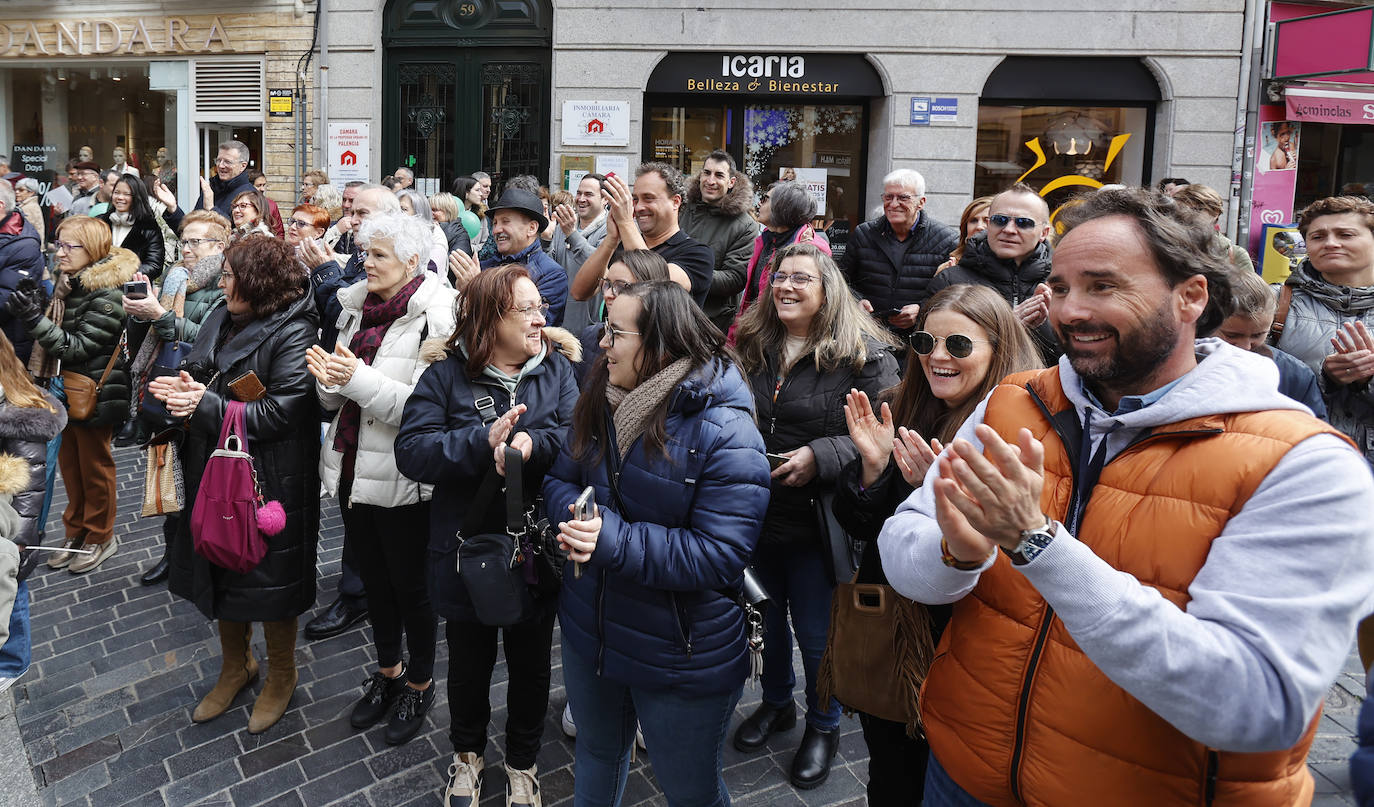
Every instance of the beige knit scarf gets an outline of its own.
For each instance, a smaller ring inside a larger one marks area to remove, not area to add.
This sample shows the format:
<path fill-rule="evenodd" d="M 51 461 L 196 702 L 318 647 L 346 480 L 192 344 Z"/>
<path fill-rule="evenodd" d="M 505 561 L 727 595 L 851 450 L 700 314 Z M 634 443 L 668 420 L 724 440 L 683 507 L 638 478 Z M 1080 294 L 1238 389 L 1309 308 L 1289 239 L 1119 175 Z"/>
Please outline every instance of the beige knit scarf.
<path fill-rule="evenodd" d="M 616 442 L 620 458 L 622 462 L 632 445 L 645 431 L 651 418 L 667 397 L 686 377 L 692 369 L 692 359 L 683 357 L 630 390 L 608 384 L 606 393 L 608 404 L 612 407 Z"/>
<path fill-rule="evenodd" d="M 45 317 L 61 328 L 65 314 L 65 301 L 73 287 L 73 275 L 65 273 L 58 273 L 53 293 L 45 313 Z M 33 345 L 28 366 L 31 374 L 37 379 L 49 379 L 57 377 L 60 373 L 60 360 L 50 355 L 36 340 Z"/>

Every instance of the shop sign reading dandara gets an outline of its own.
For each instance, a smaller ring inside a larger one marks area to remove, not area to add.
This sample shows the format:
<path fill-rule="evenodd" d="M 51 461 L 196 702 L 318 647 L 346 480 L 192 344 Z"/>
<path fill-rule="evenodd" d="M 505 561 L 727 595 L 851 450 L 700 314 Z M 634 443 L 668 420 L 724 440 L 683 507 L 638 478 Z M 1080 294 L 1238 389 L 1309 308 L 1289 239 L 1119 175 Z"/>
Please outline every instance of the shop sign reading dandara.
<path fill-rule="evenodd" d="M 104 18 L 26 21 L 0 20 L 0 56 L 70 56 L 221 52 L 237 50 L 219 16 L 205 18 L 182 17 L 117 19 Z"/>

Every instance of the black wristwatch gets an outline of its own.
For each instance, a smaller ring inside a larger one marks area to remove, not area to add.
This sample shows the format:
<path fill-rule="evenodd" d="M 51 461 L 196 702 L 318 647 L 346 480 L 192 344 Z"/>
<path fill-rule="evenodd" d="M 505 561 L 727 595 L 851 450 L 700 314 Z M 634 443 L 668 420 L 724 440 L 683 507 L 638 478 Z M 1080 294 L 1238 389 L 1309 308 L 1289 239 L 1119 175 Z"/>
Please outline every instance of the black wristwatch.
<path fill-rule="evenodd" d="M 1007 553 L 1014 565 L 1025 565 L 1033 560 L 1050 545 L 1057 533 L 1058 524 L 1047 516 L 1045 526 L 1029 530 L 1023 530 L 1020 534 L 1020 540 L 1016 547 Z"/>

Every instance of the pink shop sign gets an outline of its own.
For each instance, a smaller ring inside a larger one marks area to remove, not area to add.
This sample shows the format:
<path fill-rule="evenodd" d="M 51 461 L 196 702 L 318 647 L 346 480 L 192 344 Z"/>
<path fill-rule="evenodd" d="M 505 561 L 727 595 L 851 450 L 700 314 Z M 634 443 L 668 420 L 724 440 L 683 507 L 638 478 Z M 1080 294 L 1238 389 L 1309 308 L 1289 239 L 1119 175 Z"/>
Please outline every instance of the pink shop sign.
<path fill-rule="evenodd" d="M 1288 120 L 1323 123 L 1374 125 L 1374 94 L 1335 91 L 1331 90 L 1310 90 L 1290 88 L 1285 92 L 1286 116 Z"/>

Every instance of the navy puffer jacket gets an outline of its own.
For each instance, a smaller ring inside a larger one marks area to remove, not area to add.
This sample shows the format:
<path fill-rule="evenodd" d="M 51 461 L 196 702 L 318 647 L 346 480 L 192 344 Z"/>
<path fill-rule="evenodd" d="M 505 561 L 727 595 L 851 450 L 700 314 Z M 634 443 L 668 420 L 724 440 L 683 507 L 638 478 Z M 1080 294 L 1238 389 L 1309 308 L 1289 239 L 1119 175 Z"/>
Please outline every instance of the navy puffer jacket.
<path fill-rule="evenodd" d="M 520 403 L 528 408 L 520 417 L 514 431 L 529 433 L 533 445 L 530 458 L 523 463 L 523 487 L 528 499 L 533 500 L 550 465 L 557 459 L 570 427 L 578 392 L 569 357 L 577 354 L 575 338 L 560 329 L 545 328 L 556 348 L 520 377 L 513 394 L 493 378 L 484 376 L 469 382 L 464 354 L 447 351 L 441 339 L 431 338 L 421 346 L 421 357 L 431 363 L 421 376 L 405 406 L 395 442 L 396 465 L 401 474 L 415 481 L 434 485 L 430 513 L 428 580 L 436 611 L 448 619 L 469 622 L 478 621 L 456 567 L 456 554 L 474 497 L 494 464 L 494 454 L 474 398 L 489 395 L 499 415 Z M 490 502 L 478 530 L 485 532 L 505 531 L 505 499 L 499 496 Z M 551 597 L 539 611 L 553 607 Z"/>
<path fill-rule="evenodd" d="M 40 236 L 35 228 L 25 220 L 20 212 L 16 211 L 0 219 L 0 328 L 9 339 L 21 361 L 27 364 L 32 350 L 33 336 L 4 309 L 10 295 L 21 281 L 29 279 L 43 286 L 46 276 Z"/>
<path fill-rule="evenodd" d="M 666 425 L 668 459 L 637 440 L 620 463 L 608 412 L 606 459 L 579 461 L 566 446 L 543 483 L 547 513 L 562 521 L 584 486 L 593 485 L 603 525 L 596 548 L 581 579 L 565 574 L 559 612 L 563 641 L 596 664 L 599 673 L 611 681 L 648 690 L 672 692 L 689 697 L 732 692 L 744 683 L 749 667 L 742 608 L 720 590 L 734 591 L 754 550 L 769 498 L 769 468 L 752 414 L 752 397 L 739 369 L 718 359 L 689 376 L 672 394 Z M 607 464 L 620 466 L 619 489 L 624 512 L 612 500 Z"/>

